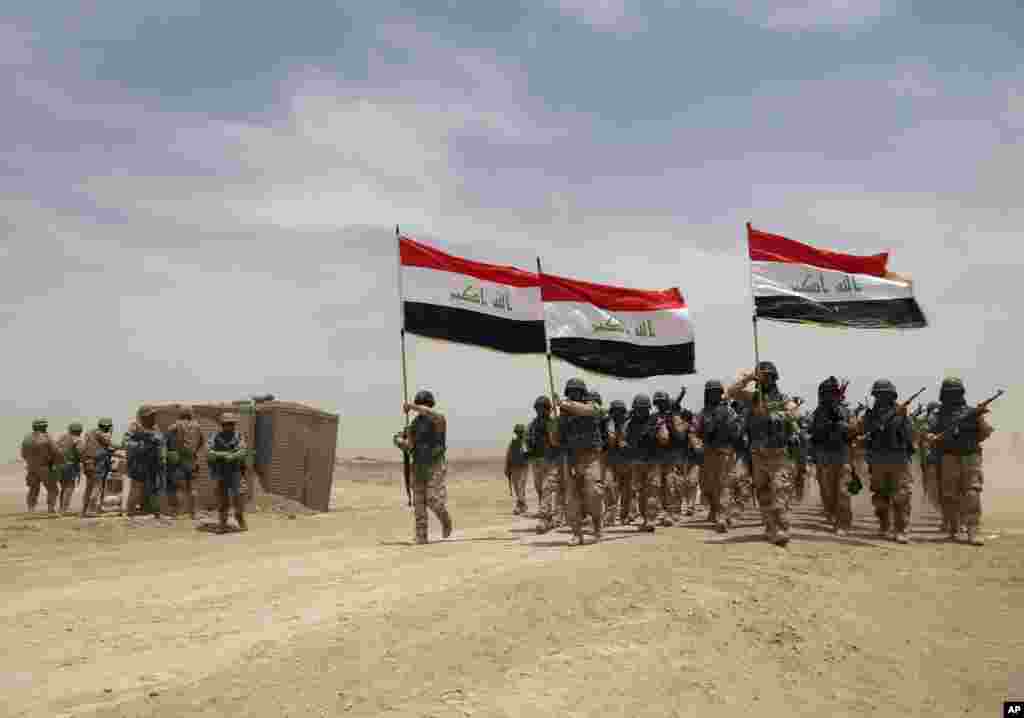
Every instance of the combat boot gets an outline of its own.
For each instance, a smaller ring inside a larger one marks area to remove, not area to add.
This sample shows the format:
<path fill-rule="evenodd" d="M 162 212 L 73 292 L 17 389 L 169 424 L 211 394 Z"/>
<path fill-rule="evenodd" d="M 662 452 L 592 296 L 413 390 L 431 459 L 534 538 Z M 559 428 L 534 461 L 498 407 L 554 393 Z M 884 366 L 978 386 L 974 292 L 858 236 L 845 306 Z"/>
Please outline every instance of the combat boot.
<path fill-rule="evenodd" d="M 440 516 L 442 524 L 442 536 L 446 539 L 451 536 L 453 529 L 453 522 L 446 508 L 441 512 Z"/>
<path fill-rule="evenodd" d="M 727 533 L 729 529 L 725 519 L 720 519 L 715 522 L 715 530 L 719 533 Z"/>
<path fill-rule="evenodd" d="M 569 545 L 574 547 L 584 545 L 584 538 L 582 533 L 574 533 L 570 540 Z"/>
<path fill-rule="evenodd" d="M 189 493 L 187 496 L 187 501 L 188 509 L 191 519 L 194 520 L 196 519 L 196 510 L 195 506 L 196 502 L 196 498 L 193 494 Z"/>
<path fill-rule="evenodd" d="M 546 518 L 541 518 L 535 528 L 535 532 L 539 535 L 545 534 L 553 530 L 554 526 L 554 522 L 550 520 Z"/>
<path fill-rule="evenodd" d="M 900 531 L 895 533 L 895 542 L 902 544 L 906 544 L 910 542 L 905 532 Z"/>
<path fill-rule="evenodd" d="M 972 528 L 968 528 L 967 533 L 967 540 L 970 545 L 977 546 L 983 546 L 985 542 L 983 538 L 978 534 L 976 529 Z"/>
<path fill-rule="evenodd" d="M 245 497 L 240 495 L 233 498 L 234 499 L 235 516 L 239 531 L 247 531 L 247 525 L 245 520 L 244 511 Z"/>

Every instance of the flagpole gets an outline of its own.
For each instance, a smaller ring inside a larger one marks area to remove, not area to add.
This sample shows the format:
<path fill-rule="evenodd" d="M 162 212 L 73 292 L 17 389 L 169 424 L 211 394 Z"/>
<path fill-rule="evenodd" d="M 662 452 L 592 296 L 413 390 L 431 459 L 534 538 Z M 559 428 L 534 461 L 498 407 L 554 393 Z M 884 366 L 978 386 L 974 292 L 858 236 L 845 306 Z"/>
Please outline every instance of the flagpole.
<path fill-rule="evenodd" d="M 544 327 L 547 365 L 552 402 L 554 403 L 556 396 L 555 385 L 553 376 L 552 359 L 550 345 L 550 341 L 547 333 L 546 320 L 545 318 Z M 543 274 L 540 257 L 538 255 L 537 260 L 537 270 L 539 277 Z M 543 309 L 543 298 L 542 300 L 542 311 Z M 541 290 L 543 291 L 543 282 Z"/>
<path fill-rule="evenodd" d="M 758 329 L 756 305 L 756 297 L 754 292 L 753 271 L 752 261 L 750 257 L 749 245 L 750 247 L 751 222 L 746 222 L 748 246 L 748 258 L 749 278 L 751 294 L 752 321 L 755 362 L 755 371 L 759 363 L 759 346 Z"/>
<path fill-rule="evenodd" d="M 401 365 L 403 392 L 403 403 L 408 405 L 409 399 L 407 372 L 404 306 L 402 287 L 402 277 L 400 232 L 399 225 L 396 224 L 397 273 L 398 283 L 401 356 Z M 408 451 L 404 451 L 404 477 L 409 506 L 412 506 L 410 488 L 409 484 L 410 462 L 411 458 Z M 408 412 L 403 411 L 406 436 L 408 438 L 409 418 Z"/>

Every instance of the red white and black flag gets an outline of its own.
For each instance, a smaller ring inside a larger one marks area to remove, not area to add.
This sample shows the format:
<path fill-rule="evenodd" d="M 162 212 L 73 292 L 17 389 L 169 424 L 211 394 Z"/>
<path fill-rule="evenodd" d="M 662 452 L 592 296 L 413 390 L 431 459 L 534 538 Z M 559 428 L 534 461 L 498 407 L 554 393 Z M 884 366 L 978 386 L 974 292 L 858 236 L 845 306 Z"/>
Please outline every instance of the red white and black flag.
<path fill-rule="evenodd" d="M 683 375 L 695 373 L 694 331 L 685 300 L 678 289 L 655 291 L 631 289 L 590 283 L 544 274 L 540 274 L 547 332 L 553 356 L 587 371 L 622 378 L 642 378 L 666 375 Z"/>
<path fill-rule="evenodd" d="M 888 253 L 865 256 L 850 255 L 816 248 L 787 238 L 754 229 L 747 224 L 756 318 L 782 322 L 871 329 L 895 328 L 902 329 L 927 327 L 927 321 L 914 296 L 912 281 L 887 270 Z"/>
<path fill-rule="evenodd" d="M 419 336 L 488 348 L 512 354 L 546 353 L 544 317 L 538 273 L 503 265 L 484 263 L 453 255 L 404 236 L 399 236 L 400 272 L 399 279 L 405 332 Z"/>

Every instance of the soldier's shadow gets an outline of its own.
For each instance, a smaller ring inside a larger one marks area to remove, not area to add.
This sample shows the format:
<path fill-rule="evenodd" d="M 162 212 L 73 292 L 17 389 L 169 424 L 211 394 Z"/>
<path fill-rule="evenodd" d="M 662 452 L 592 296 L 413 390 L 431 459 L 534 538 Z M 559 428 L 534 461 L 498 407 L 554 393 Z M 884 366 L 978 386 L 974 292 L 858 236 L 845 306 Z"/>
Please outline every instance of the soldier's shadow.
<path fill-rule="evenodd" d="M 592 546 L 596 546 L 614 541 L 630 540 L 651 535 L 643 532 L 631 532 L 629 533 L 621 533 L 614 535 L 604 535 L 600 542 L 594 543 L 591 536 L 585 536 L 585 542 L 583 546 L 571 546 L 569 540 L 556 539 L 548 540 L 532 541 L 527 544 L 531 547 L 550 548 L 561 548 L 565 547 L 574 548 L 584 548 Z"/>
<path fill-rule="evenodd" d="M 426 545 L 445 544 L 469 542 L 500 541 L 498 542 L 515 542 L 519 539 L 512 537 L 464 537 L 462 538 L 434 539 L 429 541 Z M 418 546 L 423 545 L 413 541 L 379 541 L 377 545 L 386 546 Z"/>
<path fill-rule="evenodd" d="M 839 537 L 821 534 L 791 534 L 791 540 L 786 549 L 800 543 L 825 543 L 840 544 L 852 546 L 875 548 L 883 548 L 877 544 L 852 537 Z M 718 539 L 708 539 L 703 543 L 711 545 L 757 543 L 771 543 L 762 535 L 754 534 Z"/>

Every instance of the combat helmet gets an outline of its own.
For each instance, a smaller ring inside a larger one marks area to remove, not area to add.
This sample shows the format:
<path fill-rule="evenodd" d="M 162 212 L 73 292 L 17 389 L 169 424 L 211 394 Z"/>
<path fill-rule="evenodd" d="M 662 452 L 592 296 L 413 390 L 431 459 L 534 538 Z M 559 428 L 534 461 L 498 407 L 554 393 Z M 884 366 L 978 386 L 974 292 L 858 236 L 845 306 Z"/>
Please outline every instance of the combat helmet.
<path fill-rule="evenodd" d="M 428 390 L 421 390 L 415 395 L 413 404 L 430 407 L 435 407 L 435 399 L 433 393 Z"/>
<path fill-rule="evenodd" d="M 760 361 L 757 366 L 757 371 L 767 375 L 776 381 L 779 377 L 779 373 L 774 363 L 770 361 Z"/>
<path fill-rule="evenodd" d="M 959 377 L 951 376 L 943 379 L 939 392 L 941 401 L 943 396 L 948 396 L 952 398 L 957 398 L 962 397 L 965 392 L 965 388 L 962 381 Z"/>
<path fill-rule="evenodd" d="M 819 384 L 818 391 L 819 397 L 831 395 L 838 393 L 840 389 L 840 384 L 838 380 L 835 376 L 830 376 Z"/>
<path fill-rule="evenodd" d="M 876 396 L 883 394 L 888 394 L 896 397 L 898 393 L 893 383 L 887 379 L 878 379 L 873 384 L 871 390 L 871 395 Z"/>
<path fill-rule="evenodd" d="M 546 395 L 538 396 L 533 405 L 535 410 L 543 410 L 550 411 L 552 408 L 552 403 L 550 398 Z"/>
<path fill-rule="evenodd" d="M 48 420 L 44 418 L 38 418 L 32 421 L 32 431 L 46 431 L 48 427 Z"/>
<path fill-rule="evenodd" d="M 97 425 L 101 430 L 108 431 L 112 430 L 113 426 L 113 422 L 111 418 L 107 417 L 102 417 L 104 418 L 100 418 Z"/>
<path fill-rule="evenodd" d="M 651 399 L 652 404 L 662 410 L 667 405 L 671 403 L 671 400 L 667 392 L 662 390 L 657 390 L 653 395 Z"/>
<path fill-rule="evenodd" d="M 520 435 L 524 433 L 526 429 L 525 425 L 521 424 L 516 424 L 513 430 L 516 435 Z"/>
<path fill-rule="evenodd" d="M 645 412 L 643 411 L 649 412 L 651 408 L 652 404 L 651 400 L 649 396 L 641 393 L 636 395 L 633 399 L 632 404 L 633 411 Z"/>
<path fill-rule="evenodd" d="M 82 433 L 83 429 L 83 425 L 79 422 L 72 422 L 68 427 L 68 432 L 74 434 L 78 434 Z"/>
<path fill-rule="evenodd" d="M 590 391 L 587 398 L 589 402 L 595 403 L 599 406 L 603 406 L 603 401 L 601 396 L 599 392 L 595 391 Z"/>
<path fill-rule="evenodd" d="M 628 409 L 625 403 L 621 400 L 616 399 L 611 402 L 609 406 L 609 414 L 623 413 L 622 414 L 628 413 Z"/>
<path fill-rule="evenodd" d="M 564 389 L 564 395 L 571 400 L 574 395 L 585 399 L 587 394 L 587 388 L 582 379 L 576 378 L 575 377 L 568 380 Z"/>

